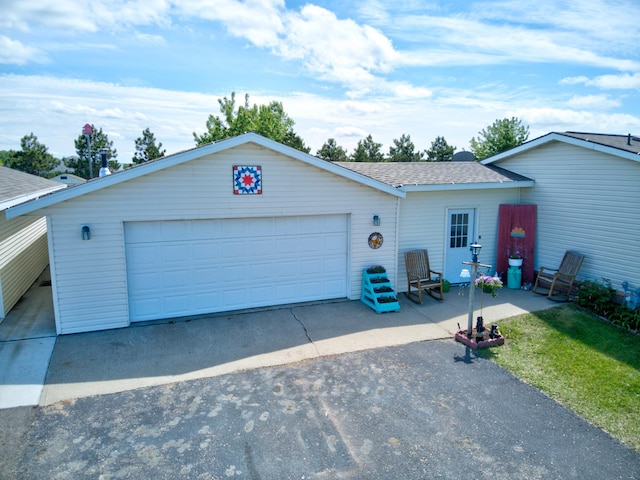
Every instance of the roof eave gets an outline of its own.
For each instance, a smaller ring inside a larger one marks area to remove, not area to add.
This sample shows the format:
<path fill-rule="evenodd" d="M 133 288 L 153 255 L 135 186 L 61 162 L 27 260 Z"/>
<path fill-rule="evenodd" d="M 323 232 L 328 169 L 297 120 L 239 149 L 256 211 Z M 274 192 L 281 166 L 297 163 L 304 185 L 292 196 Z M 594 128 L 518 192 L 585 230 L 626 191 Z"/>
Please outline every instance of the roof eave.
<path fill-rule="evenodd" d="M 640 155 L 613 147 L 599 144 L 586 140 L 565 135 L 553 132 L 525 143 L 519 146 L 480 161 L 481 164 L 488 165 L 538 147 L 553 141 L 557 141 L 576 146 L 590 149 L 604 153 L 640 162 Z"/>
<path fill-rule="evenodd" d="M 6 218 L 9 219 L 18 215 L 10 215 L 10 209 L 12 210 L 19 206 L 60 190 L 66 189 L 68 185 L 61 184 L 58 186 L 52 187 L 16 197 L 0 202 L 0 211 L 6 210 Z"/>
<path fill-rule="evenodd" d="M 522 188 L 533 187 L 535 184 L 534 180 L 529 180 L 525 181 L 517 181 L 474 183 L 458 183 L 429 185 L 402 185 L 397 187 L 407 192 L 421 192 L 444 191 L 475 190 L 497 189 L 514 188 Z"/>

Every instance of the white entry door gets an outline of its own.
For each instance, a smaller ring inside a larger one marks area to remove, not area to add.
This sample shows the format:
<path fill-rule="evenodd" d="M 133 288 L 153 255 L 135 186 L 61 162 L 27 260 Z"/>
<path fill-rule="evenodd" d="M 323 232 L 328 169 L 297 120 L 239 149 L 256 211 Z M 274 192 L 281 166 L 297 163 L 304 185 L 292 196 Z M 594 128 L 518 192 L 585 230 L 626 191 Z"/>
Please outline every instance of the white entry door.
<path fill-rule="evenodd" d="M 470 270 L 470 267 L 462 265 L 462 262 L 471 260 L 471 253 L 469 248 L 475 239 L 475 209 L 450 209 L 448 212 L 447 239 L 445 269 L 445 278 L 452 283 L 469 283 L 470 278 L 464 278 L 460 276 L 462 269 L 466 268 Z"/>
<path fill-rule="evenodd" d="M 343 298 L 347 296 L 348 250 L 348 217 L 344 215 L 211 220 L 134 222 L 125 224 L 125 237 L 130 318 L 134 322 L 324 299 Z"/>

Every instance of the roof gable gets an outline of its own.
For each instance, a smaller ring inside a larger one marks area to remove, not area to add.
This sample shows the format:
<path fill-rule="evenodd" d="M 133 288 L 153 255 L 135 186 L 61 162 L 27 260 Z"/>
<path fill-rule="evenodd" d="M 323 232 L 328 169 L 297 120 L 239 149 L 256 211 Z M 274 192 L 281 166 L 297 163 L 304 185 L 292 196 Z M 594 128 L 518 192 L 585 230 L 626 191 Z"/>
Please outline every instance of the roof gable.
<path fill-rule="evenodd" d="M 10 218 L 24 214 L 115 185 L 200 158 L 251 143 L 339 176 L 398 197 L 404 197 L 405 193 L 387 184 L 352 171 L 330 162 L 323 160 L 254 133 L 247 133 L 242 135 L 170 155 L 132 167 L 126 170 L 100 178 L 94 178 L 80 185 L 73 186 L 62 191 L 19 206 L 7 211 L 7 217 Z"/>
<path fill-rule="evenodd" d="M 65 185 L 34 175 L 2 166 L 0 168 L 0 211 L 28 201 L 58 190 L 65 188 Z"/>
<path fill-rule="evenodd" d="M 482 164 L 489 165 L 552 142 L 560 142 L 584 148 L 598 151 L 630 160 L 640 162 L 640 140 L 636 137 L 629 135 L 615 135 L 573 132 L 566 132 L 562 133 L 552 132 L 521 145 L 481 161 Z"/>

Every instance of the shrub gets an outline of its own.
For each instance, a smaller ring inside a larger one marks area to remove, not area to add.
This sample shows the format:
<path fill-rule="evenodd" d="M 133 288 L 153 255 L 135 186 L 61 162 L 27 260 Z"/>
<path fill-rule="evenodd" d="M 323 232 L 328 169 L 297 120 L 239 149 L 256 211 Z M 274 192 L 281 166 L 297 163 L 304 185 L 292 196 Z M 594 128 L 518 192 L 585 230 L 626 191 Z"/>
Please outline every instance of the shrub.
<path fill-rule="evenodd" d="M 573 300 L 577 305 L 605 318 L 612 323 L 631 330 L 640 330 L 640 309 L 632 310 L 625 305 L 616 302 L 617 291 L 612 287 L 610 282 L 605 279 L 602 283 L 590 280 L 577 282 L 577 291 Z"/>

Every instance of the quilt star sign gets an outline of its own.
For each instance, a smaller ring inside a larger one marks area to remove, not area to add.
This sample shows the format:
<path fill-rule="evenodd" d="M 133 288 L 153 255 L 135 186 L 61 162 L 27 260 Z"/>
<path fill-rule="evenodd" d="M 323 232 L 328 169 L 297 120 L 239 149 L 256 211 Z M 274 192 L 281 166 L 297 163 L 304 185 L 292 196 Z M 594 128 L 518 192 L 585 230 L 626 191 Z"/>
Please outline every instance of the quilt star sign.
<path fill-rule="evenodd" d="M 234 194 L 238 195 L 251 194 L 262 194 L 262 177 L 261 166 L 241 166 L 235 165 L 233 169 Z"/>

